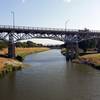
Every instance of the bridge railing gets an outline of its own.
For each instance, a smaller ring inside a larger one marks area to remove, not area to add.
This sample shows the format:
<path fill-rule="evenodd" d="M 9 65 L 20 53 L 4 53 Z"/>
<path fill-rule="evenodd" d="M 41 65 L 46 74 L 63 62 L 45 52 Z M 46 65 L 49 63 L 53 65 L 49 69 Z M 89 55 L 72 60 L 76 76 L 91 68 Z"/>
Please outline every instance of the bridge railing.
<path fill-rule="evenodd" d="M 85 32 L 85 30 L 81 30 L 81 31 L 79 29 L 69 29 L 65 30 L 64 28 L 47 28 L 35 27 L 23 26 L 19 26 L 5 25 L 0 25 L 0 29 L 16 29 L 29 30 L 41 30 L 54 31 L 60 31 L 73 32 L 80 32 L 82 31 Z M 89 30 L 89 32 L 96 33 L 100 33 L 100 30 Z"/>
<path fill-rule="evenodd" d="M 6 25 L 0 25 L 0 28 L 7 29 L 18 29 L 31 30 L 44 30 L 57 31 L 79 31 L 76 29 L 68 29 L 66 30 L 62 28 L 47 28 L 35 27 L 23 26 L 18 26 Z"/>

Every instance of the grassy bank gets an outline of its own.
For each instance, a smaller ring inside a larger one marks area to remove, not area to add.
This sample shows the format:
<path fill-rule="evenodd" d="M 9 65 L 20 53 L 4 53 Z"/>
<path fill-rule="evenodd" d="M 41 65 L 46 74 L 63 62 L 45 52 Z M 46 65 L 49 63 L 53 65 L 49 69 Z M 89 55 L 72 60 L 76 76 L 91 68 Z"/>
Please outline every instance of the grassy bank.
<path fill-rule="evenodd" d="M 0 57 L 0 77 L 4 76 L 4 75 L 13 71 L 21 69 L 23 66 L 23 64 L 22 63 L 18 61 L 13 59 Z"/>
<path fill-rule="evenodd" d="M 23 66 L 23 64 L 15 59 L 6 58 L 4 57 L 0 57 L 0 75 L 2 75 L 6 73 L 11 72 L 15 70 L 21 69 Z M 35 53 L 41 52 L 49 50 L 49 48 L 45 48 L 39 47 L 41 48 L 38 47 L 34 47 L 36 48 L 16 48 L 16 55 L 18 55 L 22 57 L 23 58 L 27 55 L 34 53 Z M 7 54 L 8 50 L 6 49 L 2 49 L 4 50 L 0 51 L 0 54 L 5 55 Z"/>
<path fill-rule="evenodd" d="M 99 68 L 100 68 L 100 54 L 87 54 L 89 55 L 80 56 L 78 59 L 74 60 L 73 61 L 73 62 L 78 63 L 83 63 L 94 66 L 94 67 Z"/>
<path fill-rule="evenodd" d="M 49 48 L 39 47 L 35 47 L 33 48 L 17 48 L 15 49 L 16 55 L 18 55 L 24 57 L 27 55 L 34 53 L 42 52 L 45 51 L 49 50 Z M 5 50 L 4 48 L 1 52 L 0 50 L 0 54 L 6 55 L 8 53 L 8 49 L 6 48 Z"/>
<path fill-rule="evenodd" d="M 41 52 L 49 50 L 49 48 L 37 47 L 33 48 L 16 48 L 16 54 L 22 57 L 24 57 L 30 54 L 35 53 Z"/>

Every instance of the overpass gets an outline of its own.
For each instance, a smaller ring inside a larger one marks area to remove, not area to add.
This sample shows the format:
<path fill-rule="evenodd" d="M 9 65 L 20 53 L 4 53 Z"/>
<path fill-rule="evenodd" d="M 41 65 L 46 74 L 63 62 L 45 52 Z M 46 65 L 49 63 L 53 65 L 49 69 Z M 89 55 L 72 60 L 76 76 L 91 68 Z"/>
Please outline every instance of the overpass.
<path fill-rule="evenodd" d="M 36 27 L 16 26 L 4 25 L 0 25 L 0 39 L 3 40 L 8 40 L 9 42 L 8 51 L 8 55 L 10 58 L 14 58 L 15 56 L 15 45 L 14 43 L 20 40 L 23 40 L 35 38 L 46 38 L 58 40 L 65 42 L 67 41 L 76 42 L 84 41 L 84 40 L 96 38 L 100 38 L 100 31 L 96 30 L 90 30 L 86 29 L 82 30 L 78 29 L 80 30 L 76 29 L 67 29 L 67 30 L 60 28 L 62 29 L 58 28 L 46 28 Z"/>

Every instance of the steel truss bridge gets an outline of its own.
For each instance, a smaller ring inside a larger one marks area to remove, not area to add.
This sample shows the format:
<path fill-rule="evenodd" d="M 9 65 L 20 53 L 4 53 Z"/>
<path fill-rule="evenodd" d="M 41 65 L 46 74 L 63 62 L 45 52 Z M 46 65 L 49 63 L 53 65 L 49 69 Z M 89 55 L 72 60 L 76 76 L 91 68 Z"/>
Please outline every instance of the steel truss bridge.
<path fill-rule="evenodd" d="M 66 29 L 52 28 L 46 28 L 34 27 L 18 26 L 2 25 L 0 25 L 0 39 L 3 40 L 7 40 L 9 41 L 8 52 L 8 56 L 12 58 L 16 57 L 15 56 L 15 45 L 14 47 L 15 42 L 20 41 L 18 40 L 23 40 L 35 38 L 47 38 L 57 40 L 63 41 L 64 42 L 69 41 L 74 42 L 78 42 L 90 39 L 96 38 L 100 38 L 100 31 L 94 30 L 90 30 L 86 29 L 82 30 L 74 29 L 70 29 L 64 30 Z"/>

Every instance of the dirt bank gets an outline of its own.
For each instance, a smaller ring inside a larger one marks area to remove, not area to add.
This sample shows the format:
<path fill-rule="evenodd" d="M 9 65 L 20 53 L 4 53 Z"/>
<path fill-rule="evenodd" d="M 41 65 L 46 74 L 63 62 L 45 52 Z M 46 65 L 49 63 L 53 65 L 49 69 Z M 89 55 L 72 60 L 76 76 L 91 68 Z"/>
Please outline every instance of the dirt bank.
<path fill-rule="evenodd" d="M 100 53 L 98 54 L 90 54 L 82 56 L 81 56 L 77 59 L 73 60 L 74 63 L 81 63 L 90 65 L 99 69 L 100 67 Z"/>

